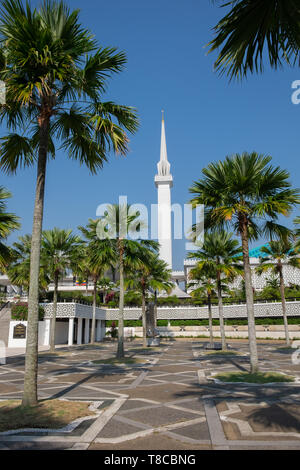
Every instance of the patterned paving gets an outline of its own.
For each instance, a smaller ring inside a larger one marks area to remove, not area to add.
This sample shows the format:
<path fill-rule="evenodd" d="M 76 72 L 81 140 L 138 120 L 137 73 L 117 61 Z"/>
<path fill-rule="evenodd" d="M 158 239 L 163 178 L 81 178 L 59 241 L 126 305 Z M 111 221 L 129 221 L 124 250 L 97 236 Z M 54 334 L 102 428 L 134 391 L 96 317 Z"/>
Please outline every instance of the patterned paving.
<path fill-rule="evenodd" d="M 39 432 L 26 431 L 0 436 L 0 449 L 132 449 L 175 450 L 274 448 L 300 449 L 300 383 L 254 386 L 243 384 L 218 384 L 213 381 L 212 374 L 223 371 L 245 371 L 249 369 L 249 357 L 247 343 L 230 341 L 230 346 L 234 354 L 225 356 L 208 354 L 204 348 L 205 341 L 167 341 L 158 349 L 144 350 L 138 342 L 129 343 L 125 346 L 129 356 L 134 357 L 138 362 L 132 365 L 118 365 L 96 364 L 91 361 L 112 358 L 117 344 L 101 344 L 95 348 L 86 346 L 67 348 L 54 356 L 47 353 L 39 354 L 39 397 L 84 400 L 92 401 L 97 410 L 96 415 L 79 423 L 74 429 L 61 432 Z M 264 371 L 278 371 L 300 377 L 300 367 L 292 364 L 290 352 L 281 348 L 280 344 L 264 342 L 259 345 L 260 368 Z M 24 357 L 9 358 L 7 365 L 0 366 L 0 399 L 21 398 L 24 373 Z"/>

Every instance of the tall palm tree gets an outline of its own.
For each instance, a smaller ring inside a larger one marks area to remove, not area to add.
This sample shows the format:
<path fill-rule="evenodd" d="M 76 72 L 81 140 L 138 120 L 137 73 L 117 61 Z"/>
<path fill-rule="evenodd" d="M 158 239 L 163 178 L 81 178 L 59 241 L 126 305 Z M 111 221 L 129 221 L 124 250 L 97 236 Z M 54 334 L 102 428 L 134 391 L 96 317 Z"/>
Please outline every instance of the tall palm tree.
<path fill-rule="evenodd" d="M 59 142 L 71 160 L 76 160 L 90 170 L 92 174 L 96 173 L 107 159 L 107 152 L 112 149 L 115 153 L 126 154 L 128 149 L 128 138 L 124 129 L 134 133 L 137 127 L 137 120 L 135 112 L 132 108 L 101 100 L 107 87 L 107 79 L 122 70 L 126 61 L 125 54 L 117 52 L 115 48 L 101 48 L 90 32 L 82 27 L 79 21 L 79 10 L 72 11 L 61 1 L 47 0 L 38 8 L 33 9 L 28 2 L 25 8 L 20 0 L 3 0 L 0 12 L 1 61 L 0 78 L 6 84 L 6 104 L 1 107 L 1 118 L 13 132 L 2 138 L 0 150 L 0 169 L 13 174 L 18 168 L 37 164 L 37 172 L 32 239 L 27 337 L 23 405 L 34 405 L 37 401 L 38 298 L 39 263 L 44 203 L 44 194 L 47 160 L 49 156 L 55 158 L 55 143 Z"/>
<path fill-rule="evenodd" d="M 212 348 L 214 344 L 213 329 L 212 306 L 212 301 L 211 303 L 212 296 L 216 294 L 215 285 L 215 280 L 212 273 L 208 269 L 204 275 L 204 269 L 197 266 L 190 270 L 189 274 L 189 278 L 192 282 L 189 282 L 189 286 L 193 289 L 191 294 L 193 298 L 200 296 L 204 296 L 207 298 L 208 312 L 209 323 L 210 343 L 210 347 Z"/>
<path fill-rule="evenodd" d="M 97 234 L 99 239 L 108 239 L 114 242 L 114 246 L 119 274 L 119 305 L 118 328 L 118 338 L 117 359 L 124 358 L 124 291 L 125 269 L 132 268 L 130 269 L 138 268 L 141 262 L 139 256 L 140 250 L 140 246 L 137 240 L 132 240 L 128 238 L 132 230 L 135 231 L 138 227 L 142 228 L 143 222 L 139 220 L 140 213 L 134 210 L 127 204 L 117 204 L 113 205 L 108 205 L 104 214 L 99 220 L 97 226 Z"/>
<path fill-rule="evenodd" d="M 158 254 L 159 244 L 156 242 L 150 240 L 145 244 L 146 240 L 141 242 L 141 249 L 138 255 L 141 262 L 139 267 L 129 271 L 129 272 L 126 276 L 126 281 L 125 283 L 126 287 L 132 288 L 142 294 L 142 313 L 143 335 L 144 348 L 147 346 L 147 332 L 146 327 L 147 323 L 146 314 L 146 308 L 147 296 L 150 289 L 156 291 L 165 291 L 169 292 L 172 288 L 174 284 L 170 281 L 171 275 L 171 270 L 169 270 L 166 262 L 160 259 Z"/>
<path fill-rule="evenodd" d="M 72 269 L 73 266 L 79 262 L 81 254 L 80 248 L 82 245 L 82 240 L 77 236 L 72 234 L 72 230 L 59 229 L 55 227 L 54 229 L 45 231 L 43 232 L 41 249 L 42 257 L 46 264 L 52 281 L 54 282 L 53 305 L 53 309 L 50 328 L 50 351 L 55 352 L 55 333 L 56 325 L 57 303 L 58 286 L 59 278 L 65 274 L 68 269 Z"/>
<path fill-rule="evenodd" d="M 99 240 L 97 234 L 97 228 L 98 220 L 89 219 L 87 226 L 85 227 L 80 226 L 79 228 L 88 243 L 85 249 L 84 256 L 81 263 L 78 264 L 79 272 L 81 268 L 85 272 L 88 283 L 88 278 L 91 277 L 93 281 L 93 308 L 91 334 L 91 343 L 94 343 L 96 339 L 96 316 L 97 294 L 97 290 L 98 282 L 108 269 L 112 265 L 115 263 L 115 251 L 113 243 L 111 240 L 107 239 Z"/>
<path fill-rule="evenodd" d="M 188 258 L 193 258 L 198 260 L 196 265 L 198 273 L 202 271 L 205 276 L 208 272 L 215 277 L 218 300 L 220 327 L 222 345 L 222 349 L 226 349 L 226 342 L 224 322 L 224 318 L 222 283 L 227 280 L 232 280 L 238 275 L 242 275 L 243 271 L 240 261 L 242 259 L 240 255 L 241 251 L 238 241 L 232 238 L 233 234 L 229 233 L 224 230 L 214 231 L 205 235 L 203 247 L 198 251 L 188 254 Z"/>
<path fill-rule="evenodd" d="M 275 241 L 270 241 L 268 245 L 261 248 L 261 251 L 264 256 L 260 258 L 260 265 L 256 269 L 257 273 L 260 275 L 265 272 L 271 271 L 273 275 L 277 275 L 279 277 L 280 287 L 280 291 L 285 330 L 285 333 L 287 346 L 290 346 L 290 341 L 288 323 L 286 310 L 285 285 L 283 271 L 283 263 L 294 268 L 300 269 L 300 262 L 299 251 L 294 248 L 291 242 L 282 239 Z"/>
<path fill-rule="evenodd" d="M 6 212 L 6 200 L 13 196 L 2 186 L 0 186 L 0 269 L 3 270 L 6 268 L 8 263 L 11 259 L 11 251 L 3 241 L 11 234 L 11 232 L 19 228 L 20 226 L 19 222 L 19 218 L 14 214 Z"/>
<path fill-rule="evenodd" d="M 222 73 L 226 73 L 231 77 L 243 78 L 247 76 L 248 72 L 262 72 L 264 60 L 268 58 L 272 68 L 279 68 L 283 63 L 299 65 L 300 37 L 300 6 L 298 0 L 222 0 L 221 6 L 231 7 L 230 11 L 222 18 L 214 28 L 215 37 L 209 44 L 211 51 L 221 48 L 214 67 Z"/>
<path fill-rule="evenodd" d="M 287 229 L 277 223 L 279 215 L 288 216 L 293 207 L 300 203 L 299 191 L 291 188 L 288 172 L 270 164 L 271 157 L 260 155 L 253 152 L 234 155 L 216 163 L 212 163 L 202 170 L 203 177 L 193 184 L 189 191 L 195 195 L 191 201 L 193 206 L 204 204 L 206 208 L 205 213 L 205 221 L 206 227 L 225 226 L 231 225 L 241 238 L 242 246 L 247 309 L 251 372 L 255 373 L 258 369 L 258 359 L 256 338 L 252 279 L 249 255 L 249 239 L 256 239 L 260 234 L 270 239 L 273 232 L 280 236 L 286 235 Z"/>

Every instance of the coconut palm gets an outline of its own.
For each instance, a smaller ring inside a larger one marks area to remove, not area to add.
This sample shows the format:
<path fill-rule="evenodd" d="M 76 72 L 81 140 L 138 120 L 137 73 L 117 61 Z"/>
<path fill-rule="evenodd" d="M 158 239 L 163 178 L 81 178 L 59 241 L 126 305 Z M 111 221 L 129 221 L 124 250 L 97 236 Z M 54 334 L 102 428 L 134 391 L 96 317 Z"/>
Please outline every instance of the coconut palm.
<path fill-rule="evenodd" d="M 45 231 L 43 232 L 41 249 L 42 257 L 45 262 L 47 269 L 52 281 L 54 282 L 53 303 L 53 308 L 50 329 L 50 351 L 55 352 L 55 334 L 56 324 L 57 302 L 58 286 L 59 278 L 66 274 L 67 270 L 70 269 L 80 261 L 82 241 L 78 236 L 72 234 L 72 230 L 59 229 L 55 227 L 54 229 Z"/>
<path fill-rule="evenodd" d="M 115 263 L 115 248 L 112 240 L 106 239 L 100 240 L 97 235 L 97 228 L 98 220 L 89 219 L 89 221 L 86 227 L 79 227 L 79 229 L 89 244 L 85 247 L 84 254 L 80 263 L 78 263 L 77 274 L 81 270 L 86 277 L 88 284 L 88 280 L 91 276 L 93 283 L 93 308 L 91 334 L 91 343 L 94 343 L 96 339 L 96 316 L 97 290 L 98 284 L 101 278 L 109 268 L 109 267 Z"/>
<path fill-rule="evenodd" d="M 212 305 L 212 301 L 211 303 L 212 296 L 216 294 L 215 285 L 215 279 L 213 278 L 214 274 L 208 270 L 204 274 L 204 269 L 197 266 L 191 269 L 189 273 L 189 278 L 192 282 L 189 282 L 189 286 L 193 289 L 191 294 L 193 298 L 200 296 L 204 296 L 207 298 L 208 312 L 209 323 L 210 343 L 210 347 L 212 348 L 214 344 L 213 332 Z"/>
<path fill-rule="evenodd" d="M 1 140 L 0 155 L 0 168 L 9 173 L 14 173 L 21 167 L 37 165 L 37 174 L 32 239 L 26 357 L 23 405 L 31 405 L 37 403 L 37 355 L 38 333 L 38 289 L 39 267 L 44 201 L 44 194 L 47 160 L 49 156 L 55 158 L 55 144 L 59 142 L 68 157 L 87 167 L 93 175 L 102 167 L 110 150 L 120 154 L 126 154 L 128 149 L 128 138 L 125 131 L 134 132 L 138 126 L 135 112 L 132 108 L 116 104 L 110 101 L 103 102 L 103 94 L 107 87 L 107 79 L 122 70 L 126 61 L 125 54 L 117 52 L 115 48 L 101 48 L 90 32 L 82 27 L 79 21 L 79 10 L 72 11 L 61 1 L 47 0 L 38 8 L 32 9 L 28 2 L 25 8 L 20 0 L 3 0 L 0 12 L 1 64 L 0 79 L 4 81 L 6 86 L 6 104 L 1 107 L 1 118 L 12 132 Z"/>
<path fill-rule="evenodd" d="M 224 313 L 222 295 L 222 283 L 228 280 L 232 281 L 237 275 L 242 275 L 243 271 L 240 261 L 241 261 L 241 248 L 239 245 L 238 241 L 232 238 L 233 234 L 229 233 L 224 230 L 210 232 L 205 235 L 203 247 L 197 251 L 188 254 L 188 258 L 193 258 L 197 260 L 197 265 L 196 265 L 198 274 L 202 271 L 204 276 L 208 273 L 215 278 L 218 302 L 221 338 L 222 344 L 222 349 L 226 349 L 226 343 L 224 323 Z"/>
<path fill-rule="evenodd" d="M 264 61 L 268 58 L 271 67 L 276 69 L 284 63 L 291 64 L 299 64 L 300 34 L 300 6 L 298 0 L 222 0 L 221 6 L 230 6 L 231 10 L 222 18 L 214 28 L 215 37 L 209 44 L 211 51 L 221 48 L 214 67 L 222 73 L 227 73 L 231 78 L 235 77 L 240 78 L 246 77 L 249 72 L 262 72 Z"/>
<path fill-rule="evenodd" d="M 140 243 L 136 240 L 132 240 L 128 238 L 131 233 L 136 232 L 142 227 L 143 223 L 139 218 L 140 213 L 129 205 L 120 203 L 121 204 L 108 205 L 104 214 L 99 220 L 97 226 L 97 234 L 99 239 L 108 239 L 114 242 L 114 246 L 117 262 L 116 264 L 119 272 L 119 305 L 118 328 L 118 339 L 117 358 L 124 358 L 124 288 L 125 270 L 138 268 L 140 265 Z"/>
<path fill-rule="evenodd" d="M 258 360 L 256 338 L 252 279 L 249 255 L 249 239 L 255 239 L 261 234 L 270 239 L 272 233 L 281 236 L 287 235 L 287 229 L 276 222 L 280 215 L 288 216 L 293 207 L 300 203 L 299 191 L 291 188 L 288 172 L 270 164 L 271 157 L 260 155 L 253 152 L 234 155 L 216 163 L 212 163 L 202 170 L 203 177 L 193 184 L 189 191 L 195 195 L 191 201 L 192 205 L 204 204 L 206 208 L 205 213 L 205 221 L 206 227 L 227 226 L 232 226 L 241 238 L 242 246 L 247 309 L 251 372 L 255 373 L 258 369 Z"/>
<path fill-rule="evenodd" d="M 262 274 L 270 271 L 275 276 L 276 274 L 279 278 L 279 282 L 281 299 L 283 316 L 284 320 L 285 334 L 287 346 L 290 346 L 290 341 L 288 323 L 286 310 L 285 285 L 283 271 L 283 264 L 300 269 L 300 261 L 299 252 L 295 250 L 291 242 L 284 240 L 280 240 L 276 241 L 270 241 L 269 244 L 261 248 L 263 255 L 260 259 L 260 265 L 256 269 L 257 273 L 261 275 Z"/>
<path fill-rule="evenodd" d="M 138 291 L 142 296 L 142 313 L 143 335 L 144 348 L 147 346 L 147 334 L 146 327 L 147 323 L 146 314 L 146 308 L 147 296 L 150 289 L 156 291 L 165 291 L 169 292 L 172 288 L 174 284 L 170 281 L 171 275 L 171 270 L 169 270 L 166 262 L 160 259 L 158 254 L 159 244 L 156 242 L 150 240 L 145 244 L 146 241 L 141 241 L 141 249 L 138 255 L 141 262 L 139 267 L 129 271 L 126 276 L 125 286 Z"/>
<path fill-rule="evenodd" d="M 11 259 L 11 250 L 3 242 L 12 232 L 20 227 L 19 218 L 14 214 L 6 212 L 6 200 L 13 196 L 4 187 L 0 186 L 0 269 L 3 270 L 7 267 L 8 264 Z"/>

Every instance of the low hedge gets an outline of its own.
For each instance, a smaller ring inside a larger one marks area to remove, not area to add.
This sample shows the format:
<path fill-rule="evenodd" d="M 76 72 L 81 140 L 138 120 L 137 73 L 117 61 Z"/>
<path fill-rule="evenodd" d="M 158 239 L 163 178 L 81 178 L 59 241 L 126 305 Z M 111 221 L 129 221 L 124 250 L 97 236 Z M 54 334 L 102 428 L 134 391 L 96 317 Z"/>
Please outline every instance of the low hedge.
<path fill-rule="evenodd" d="M 171 326 L 208 326 L 209 324 L 208 319 L 192 320 L 179 320 L 171 320 L 170 322 Z M 255 321 L 256 325 L 284 325 L 283 317 L 270 317 L 266 318 L 256 318 Z M 224 322 L 226 326 L 244 326 L 248 324 L 248 320 L 245 318 L 234 319 L 225 319 Z M 124 327 L 142 327 L 142 320 L 124 320 Z M 288 317 L 288 323 L 291 325 L 300 325 L 300 317 Z M 157 320 L 157 326 L 168 326 L 168 320 Z M 113 323 L 118 324 L 118 321 L 106 321 L 106 327 L 111 327 Z M 213 326 L 219 326 L 219 319 L 213 319 Z"/>
<path fill-rule="evenodd" d="M 27 321 L 28 317 L 28 304 L 26 303 L 20 303 L 12 306 L 11 310 L 11 314 L 12 320 L 21 321 Z M 44 314 L 45 314 L 43 306 L 39 306 L 39 321 L 42 321 L 44 318 Z"/>

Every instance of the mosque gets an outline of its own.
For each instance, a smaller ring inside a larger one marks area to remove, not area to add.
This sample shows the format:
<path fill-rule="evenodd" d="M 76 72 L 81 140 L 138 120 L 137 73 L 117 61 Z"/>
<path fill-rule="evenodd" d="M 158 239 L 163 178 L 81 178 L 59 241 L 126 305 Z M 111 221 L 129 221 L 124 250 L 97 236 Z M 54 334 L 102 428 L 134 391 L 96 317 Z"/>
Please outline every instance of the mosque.
<path fill-rule="evenodd" d="M 172 221 L 172 205 L 171 190 L 173 186 L 173 177 L 171 173 L 171 166 L 168 160 L 166 139 L 165 120 L 163 114 L 161 125 L 160 159 L 157 165 L 157 173 L 154 178 L 155 184 L 157 190 L 158 214 L 157 226 L 158 230 L 158 240 L 160 244 L 160 256 L 167 264 L 172 273 L 172 279 L 174 282 L 174 287 L 172 291 L 169 295 L 181 298 L 190 298 L 189 292 L 187 292 L 187 284 L 189 280 L 189 271 L 194 267 L 197 261 L 194 259 L 185 259 L 183 263 L 183 269 L 179 271 L 173 270 L 172 255 L 173 226 Z M 252 279 L 254 289 L 259 291 L 264 288 L 269 277 L 268 273 L 261 276 L 256 274 L 255 269 L 259 264 L 260 247 L 250 250 L 250 261 L 252 269 Z M 79 284 L 71 273 L 59 282 L 59 291 L 80 291 L 89 293 L 93 287 L 92 283 L 88 283 Z M 292 284 L 296 284 L 300 285 L 300 269 L 295 269 L 284 263 L 283 272 L 286 286 Z M 5 291 L 10 299 L 21 294 L 21 288 L 12 285 L 6 275 L 0 274 L 0 289 Z M 238 278 L 232 283 L 232 288 L 240 288 L 242 279 Z M 54 286 L 50 284 L 49 290 L 53 290 Z M 160 295 L 166 297 L 166 292 Z"/>
<path fill-rule="evenodd" d="M 168 265 L 172 272 L 172 278 L 177 284 L 170 295 L 176 295 L 180 298 L 190 297 L 186 291 L 186 287 L 184 292 L 179 286 L 179 283 L 184 281 L 185 287 L 189 279 L 189 272 L 195 266 L 197 261 L 194 259 L 184 259 L 183 271 L 172 271 L 172 213 L 171 190 L 173 184 L 173 178 L 170 170 L 171 166 L 168 160 L 166 140 L 165 121 L 163 115 L 161 126 L 161 137 L 160 160 L 157 166 L 157 174 L 155 177 L 155 183 L 158 194 L 158 240 L 160 244 L 160 256 Z M 260 250 L 261 247 L 250 250 L 250 262 L 252 270 L 252 276 L 253 286 L 255 290 L 262 290 L 265 286 L 270 274 L 267 273 L 260 276 L 256 274 L 255 269 L 259 264 L 259 258 L 262 254 Z M 290 284 L 300 284 L 300 269 L 295 269 L 284 263 L 283 271 L 286 287 Z M 232 283 L 232 288 L 239 288 L 241 284 L 242 278 L 238 278 Z"/>

